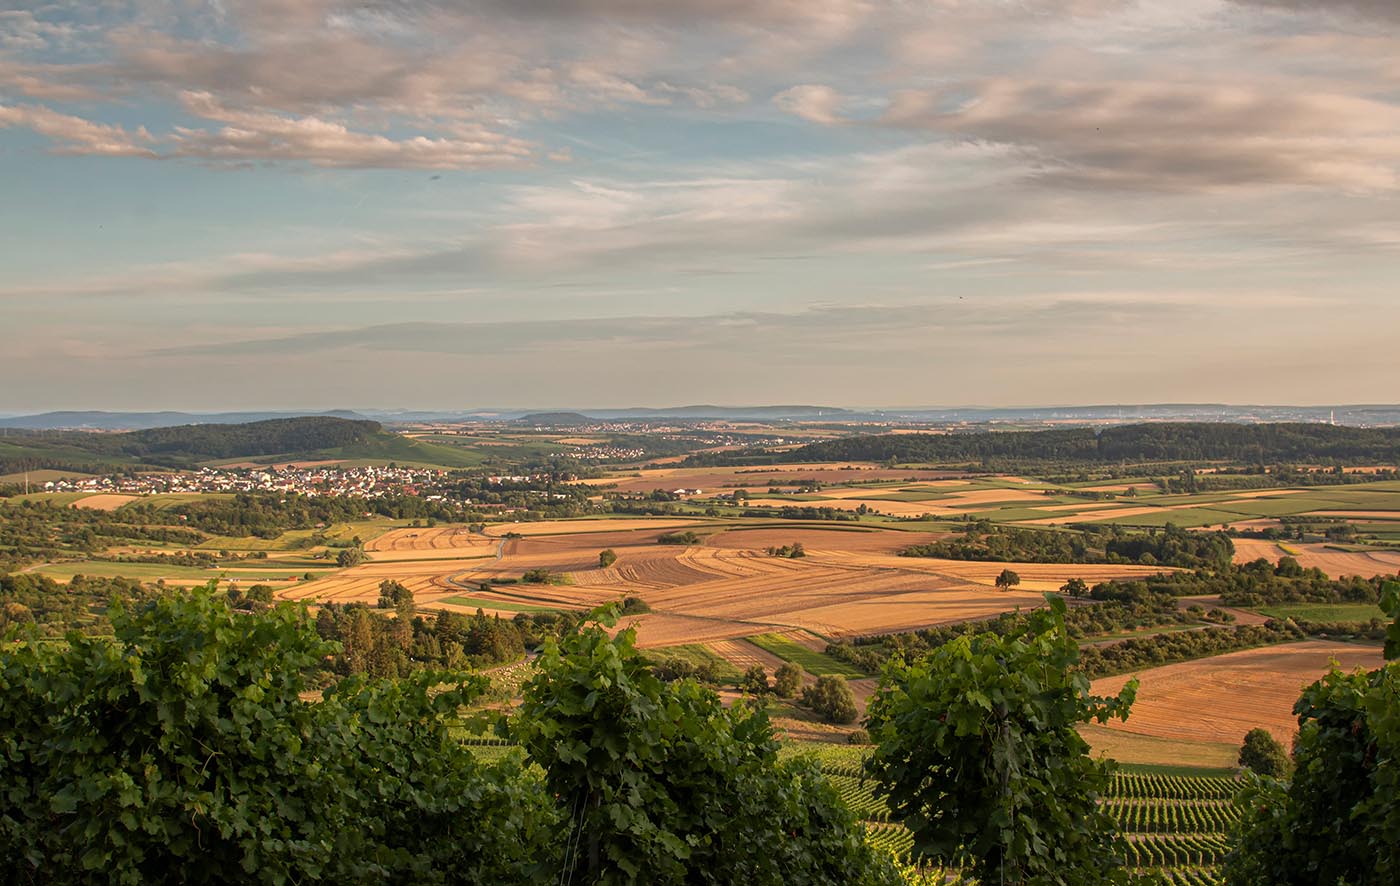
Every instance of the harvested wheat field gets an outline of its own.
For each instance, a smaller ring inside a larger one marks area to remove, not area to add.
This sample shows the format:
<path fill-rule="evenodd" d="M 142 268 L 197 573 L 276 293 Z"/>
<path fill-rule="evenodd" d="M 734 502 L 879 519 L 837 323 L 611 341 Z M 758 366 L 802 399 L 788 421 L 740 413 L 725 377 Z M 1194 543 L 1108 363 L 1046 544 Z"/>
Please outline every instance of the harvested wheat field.
<path fill-rule="evenodd" d="M 907 547 L 928 543 L 949 537 L 953 533 L 918 533 L 879 529 L 831 529 L 802 525 L 787 529 L 764 525 L 753 529 L 738 528 L 717 533 L 707 539 L 707 546 L 724 549 L 764 551 L 768 548 L 800 543 L 810 552 L 814 550 L 838 552 L 881 553 L 896 554 Z"/>
<path fill-rule="evenodd" d="M 1128 723 L 1115 722 L 1108 728 L 1164 739 L 1238 743 L 1252 727 L 1265 727 L 1287 746 L 1297 725 L 1291 711 L 1303 687 L 1324 675 L 1334 657 L 1344 669 L 1379 667 L 1383 661 L 1379 647 L 1315 640 L 1259 648 L 1141 671 L 1139 692 Z M 1095 694 L 1114 694 L 1129 680 L 1129 674 L 1093 681 Z"/>
<path fill-rule="evenodd" d="M 75 506 L 83 508 L 105 511 L 111 511 L 131 502 L 138 500 L 139 496 L 113 493 L 102 493 L 85 497 L 74 502 Z"/>
<path fill-rule="evenodd" d="M 367 543 L 364 548 L 372 561 L 383 561 L 419 559 L 494 557 L 501 543 L 499 539 L 472 532 L 463 525 L 431 528 L 407 528 L 392 530 Z"/>
<path fill-rule="evenodd" d="M 1235 539 L 1235 562 L 1242 563 L 1262 558 L 1275 562 L 1285 556 L 1293 556 L 1303 568 L 1319 568 L 1332 577 L 1356 575 L 1364 577 L 1400 572 L 1400 551 L 1344 551 L 1333 549 L 1324 544 L 1306 544 L 1295 542 L 1285 542 L 1288 550 L 1273 541 L 1258 539 Z"/>

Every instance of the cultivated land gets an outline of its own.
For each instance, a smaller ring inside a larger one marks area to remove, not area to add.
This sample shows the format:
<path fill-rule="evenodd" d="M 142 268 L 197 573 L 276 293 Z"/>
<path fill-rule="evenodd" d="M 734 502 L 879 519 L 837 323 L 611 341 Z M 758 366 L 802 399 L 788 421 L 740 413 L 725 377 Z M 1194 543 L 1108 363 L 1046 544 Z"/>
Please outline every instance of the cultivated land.
<path fill-rule="evenodd" d="M 120 575 L 188 587 L 215 577 L 271 585 L 279 598 L 312 602 L 377 602 L 382 581 L 395 580 L 413 590 L 419 610 L 483 611 L 506 618 L 546 610 L 584 611 L 624 596 L 640 597 L 652 612 L 628 618 L 643 649 L 679 649 L 742 669 L 757 663 L 772 671 L 784 660 L 798 661 L 812 673 L 846 673 L 862 705 L 876 680 L 823 653 L 829 641 L 959 622 L 1042 604 L 1041 594 L 1073 578 L 1095 582 L 1155 574 L 1160 567 L 982 562 L 898 556 L 907 547 L 948 538 L 970 519 L 1037 527 L 1093 522 L 1132 529 L 1176 523 L 1187 526 L 1279 527 L 1279 516 L 1300 516 L 1400 531 L 1400 483 L 1380 482 L 1331 487 L 1166 495 L 1150 482 L 1056 484 L 1028 477 L 852 463 L 629 470 L 588 482 L 598 494 L 668 492 L 681 512 L 653 518 L 627 515 L 419 527 L 381 517 L 286 533 L 277 538 L 209 537 L 198 550 L 266 554 L 267 559 L 224 562 L 214 569 L 67 557 L 31 569 L 64 580 L 74 575 Z M 1324 672 L 1331 653 L 1350 665 L 1379 661 L 1374 648 L 1309 641 L 1149 670 L 1129 725 L 1085 729 L 1095 748 L 1125 760 L 1230 766 L 1242 732 L 1260 723 L 1286 737 L 1298 689 Z M 1334 575 L 1372 575 L 1400 570 L 1400 550 L 1324 541 L 1235 539 L 1237 562 L 1289 556 Z M 1313 620 L 1363 620 L 1373 609 L 1331 607 L 1234 612 L 1241 625 L 1284 615 Z M 29 499 L 87 508 L 119 509 L 127 496 L 79 494 L 31 495 Z M 791 712 L 780 720 L 789 734 L 843 735 Z M 367 561 L 344 570 L 333 567 L 337 551 L 359 537 Z M 994 588 L 996 575 L 1010 567 L 1022 580 L 1012 592 Z M 195 496 L 143 496 L 138 501 L 166 508 Z M 694 544 L 660 544 L 663 534 L 694 532 Z M 170 551 L 180 546 L 138 545 L 112 550 L 123 553 Z M 768 550 L 798 545 L 806 552 L 802 558 L 775 557 Z M 827 509 L 845 519 L 811 519 L 807 509 Z M 556 444 L 594 442 L 583 435 L 559 435 Z M 520 581 L 531 570 L 549 573 L 542 584 Z M 600 569 L 598 553 L 613 550 L 617 561 Z M 1112 494 L 1113 499 L 1089 500 L 1086 493 Z M 731 498 L 741 488 L 749 499 Z"/>
<path fill-rule="evenodd" d="M 1268 729 L 1287 746 L 1298 724 L 1291 711 L 1303 687 L 1324 675 L 1333 660 L 1347 670 L 1359 667 L 1369 670 L 1382 665 L 1381 647 L 1324 641 L 1306 641 L 1259 648 L 1145 670 L 1138 674 L 1141 684 L 1129 721 L 1105 727 L 1110 731 L 1166 741 L 1238 746 L 1247 731 L 1259 725 Z M 1095 694 L 1115 694 L 1132 675 L 1123 675 L 1093 681 Z"/>

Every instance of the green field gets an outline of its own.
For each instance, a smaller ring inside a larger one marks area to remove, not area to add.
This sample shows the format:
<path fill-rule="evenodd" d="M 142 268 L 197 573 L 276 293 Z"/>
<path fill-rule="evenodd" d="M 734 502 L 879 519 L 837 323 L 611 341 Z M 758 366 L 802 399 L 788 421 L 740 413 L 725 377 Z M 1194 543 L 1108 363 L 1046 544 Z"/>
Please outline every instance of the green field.
<path fill-rule="evenodd" d="M 514 612 L 553 612 L 558 611 L 556 608 L 530 604 L 506 602 L 499 600 L 465 596 L 454 596 L 441 600 L 440 602 L 467 607 Z"/>
<path fill-rule="evenodd" d="M 748 637 L 747 641 L 787 661 L 796 663 L 809 673 L 819 676 L 832 674 L 856 678 L 867 677 L 866 673 L 847 663 L 821 652 L 817 652 L 781 635 L 769 633 Z"/>
<path fill-rule="evenodd" d="M 1300 604 L 1284 604 L 1261 607 L 1256 611 L 1274 618 L 1290 618 L 1316 622 L 1367 622 L 1374 618 L 1385 620 L 1386 616 L 1379 607 L 1369 604 L 1327 604 L 1304 603 Z"/>
<path fill-rule="evenodd" d="M 212 579 L 226 580 L 233 579 L 267 582 L 280 580 L 286 576 L 269 576 L 267 567 L 246 568 L 233 565 L 209 568 L 148 563 L 132 563 L 86 560 L 81 561 L 47 564 L 35 568 L 32 572 L 65 581 L 78 574 L 97 577 L 120 577 L 150 581 L 158 579 L 206 581 Z M 305 566 L 288 566 L 284 567 L 287 574 L 299 574 L 309 571 Z M 318 571 L 327 572 L 331 570 L 323 567 Z"/>

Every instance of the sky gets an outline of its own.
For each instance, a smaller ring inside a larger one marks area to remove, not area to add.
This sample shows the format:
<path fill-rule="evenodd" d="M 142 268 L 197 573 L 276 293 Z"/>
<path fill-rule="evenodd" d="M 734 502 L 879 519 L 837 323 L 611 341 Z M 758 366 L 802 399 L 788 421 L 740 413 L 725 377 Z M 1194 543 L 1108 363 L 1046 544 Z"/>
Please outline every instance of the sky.
<path fill-rule="evenodd" d="M 0 410 L 553 407 L 789 403 L 877 406 L 1190 402 L 1400 402 L 1400 1 L 1374 0 L 93 0 L 0 3 Z"/>

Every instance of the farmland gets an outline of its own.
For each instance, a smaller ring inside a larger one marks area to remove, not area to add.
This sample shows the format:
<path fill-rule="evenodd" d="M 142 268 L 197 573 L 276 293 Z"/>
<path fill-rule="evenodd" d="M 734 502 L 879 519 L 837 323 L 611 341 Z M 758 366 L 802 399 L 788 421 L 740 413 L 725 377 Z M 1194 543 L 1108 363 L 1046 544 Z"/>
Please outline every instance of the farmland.
<path fill-rule="evenodd" d="M 1108 730 L 1172 741 L 1237 745 L 1249 729 L 1262 725 L 1287 745 L 1298 725 L 1291 711 L 1302 687 L 1326 672 L 1331 661 L 1335 660 L 1345 669 L 1378 667 L 1382 662 L 1379 647 L 1322 641 L 1307 641 L 1238 652 L 1146 670 L 1137 674 L 1142 684 L 1129 721 L 1108 725 Z M 1094 680 L 1093 691 L 1100 694 L 1117 692 L 1129 675 Z"/>

